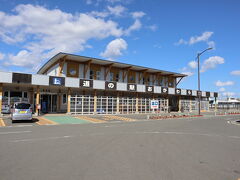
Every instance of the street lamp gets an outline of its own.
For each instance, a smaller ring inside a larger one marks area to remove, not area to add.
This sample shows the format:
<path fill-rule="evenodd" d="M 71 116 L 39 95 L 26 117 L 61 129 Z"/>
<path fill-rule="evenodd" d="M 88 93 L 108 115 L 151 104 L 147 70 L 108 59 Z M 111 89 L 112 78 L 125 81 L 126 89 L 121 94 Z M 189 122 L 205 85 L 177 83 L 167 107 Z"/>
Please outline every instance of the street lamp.
<path fill-rule="evenodd" d="M 198 111 L 199 116 L 201 112 L 201 101 L 200 86 L 200 56 L 205 52 L 214 48 L 208 48 L 206 49 L 200 53 L 197 54 L 198 64 L 198 104 L 199 102 Z"/>

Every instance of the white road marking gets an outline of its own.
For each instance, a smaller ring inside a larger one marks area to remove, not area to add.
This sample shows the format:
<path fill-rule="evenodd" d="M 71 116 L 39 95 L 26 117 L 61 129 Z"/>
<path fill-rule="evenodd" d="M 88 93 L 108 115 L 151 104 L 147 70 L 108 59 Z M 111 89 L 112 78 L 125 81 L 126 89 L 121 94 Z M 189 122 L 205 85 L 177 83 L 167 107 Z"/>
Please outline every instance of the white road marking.
<path fill-rule="evenodd" d="M 8 126 L 0 127 L 1 128 L 12 128 L 25 127 L 32 127 L 34 125 L 17 125 L 13 126 Z"/>
<path fill-rule="evenodd" d="M 16 142 L 14 143 L 21 142 L 32 142 L 36 141 L 51 140 L 61 139 L 70 138 L 74 136 L 62 136 L 60 137 L 52 137 L 42 138 L 28 139 L 24 139 L 9 141 L 12 142 Z"/>
<path fill-rule="evenodd" d="M 142 131 L 144 132 L 136 132 L 134 133 L 141 134 L 168 134 L 183 135 L 194 135 L 201 136 L 216 137 L 225 137 L 237 139 L 240 139 L 240 137 L 238 136 L 225 136 L 213 134 L 197 133 L 193 133 L 177 132 L 166 132 L 154 131 L 146 132 Z"/>
<path fill-rule="evenodd" d="M 15 131 L 13 132 L 0 132 L 0 135 L 13 134 L 27 133 L 33 132 L 31 131 Z"/>

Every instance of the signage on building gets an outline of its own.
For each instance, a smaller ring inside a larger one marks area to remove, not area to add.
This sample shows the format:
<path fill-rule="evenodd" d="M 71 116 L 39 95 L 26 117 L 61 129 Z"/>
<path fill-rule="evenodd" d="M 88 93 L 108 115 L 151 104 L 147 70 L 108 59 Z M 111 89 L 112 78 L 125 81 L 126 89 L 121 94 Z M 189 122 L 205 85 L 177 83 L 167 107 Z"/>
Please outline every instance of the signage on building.
<path fill-rule="evenodd" d="M 130 91 L 136 91 L 137 89 L 137 88 L 136 84 L 127 84 L 127 90 Z"/>
<path fill-rule="evenodd" d="M 105 82 L 105 89 L 112 90 L 116 90 L 116 82 Z"/>
<path fill-rule="evenodd" d="M 159 107 L 159 101 L 157 100 L 151 100 L 151 109 L 158 109 Z"/>
<path fill-rule="evenodd" d="M 187 95 L 190 96 L 192 95 L 192 90 L 187 90 Z"/>
<path fill-rule="evenodd" d="M 50 76 L 49 79 L 49 84 L 51 85 L 60 86 L 64 86 L 65 84 L 65 78 L 64 77 Z"/>
<path fill-rule="evenodd" d="M 87 88 L 92 88 L 93 86 L 93 80 L 80 79 L 80 87 Z"/>
<path fill-rule="evenodd" d="M 181 95 L 181 89 L 175 89 L 175 94 L 177 95 Z"/>
<path fill-rule="evenodd" d="M 148 92 L 153 93 L 154 91 L 154 86 L 146 86 L 146 92 Z"/>
<path fill-rule="evenodd" d="M 162 87 L 161 90 L 162 93 L 164 94 L 168 94 L 168 88 L 166 87 Z"/>
<path fill-rule="evenodd" d="M 12 75 L 12 82 L 15 83 L 20 83 L 23 84 L 21 83 L 27 84 L 31 84 L 32 82 L 32 75 L 30 74 L 14 73 Z"/>

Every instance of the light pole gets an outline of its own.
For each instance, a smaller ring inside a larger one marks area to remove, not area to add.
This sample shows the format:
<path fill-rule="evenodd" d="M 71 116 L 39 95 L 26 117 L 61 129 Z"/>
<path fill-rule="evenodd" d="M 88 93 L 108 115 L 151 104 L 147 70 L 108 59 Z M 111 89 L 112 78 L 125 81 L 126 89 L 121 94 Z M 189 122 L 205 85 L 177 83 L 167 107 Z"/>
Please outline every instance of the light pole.
<path fill-rule="evenodd" d="M 205 52 L 214 48 L 208 48 L 206 49 L 200 53 L 197 54 L 198 64 L 198 104 L 199 102 L 198 111 L 199 116 L 201 113 L 201 101 L 200 86 L 200 56 Z"/>

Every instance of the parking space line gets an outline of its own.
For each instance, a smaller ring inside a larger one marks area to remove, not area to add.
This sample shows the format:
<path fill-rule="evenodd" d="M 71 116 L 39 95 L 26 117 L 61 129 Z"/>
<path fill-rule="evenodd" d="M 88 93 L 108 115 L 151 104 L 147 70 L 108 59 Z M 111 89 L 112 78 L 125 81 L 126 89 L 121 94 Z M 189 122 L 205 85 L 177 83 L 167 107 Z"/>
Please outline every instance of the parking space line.
<path fill-rule="evenodd" d="M 6 126 L 6 125 L 2 118 L 0 118 L 0 127 L 2 127 Z"/>
<path fill-rule="evenodd" d="M 75 118 L 77 118 L 83 120 L 89 121 L 95 123 L 102 123 L 106 122 L 106 121 L 94 118 L 85 116 L 79 116 Z"/>
<path fill-rule="evenodd" d="M 35 122 L 39 125 L 55 125 L 59 123 L 54 122 L 43 117 L 37 117 L 38 121 L 39 122 Z"/>

